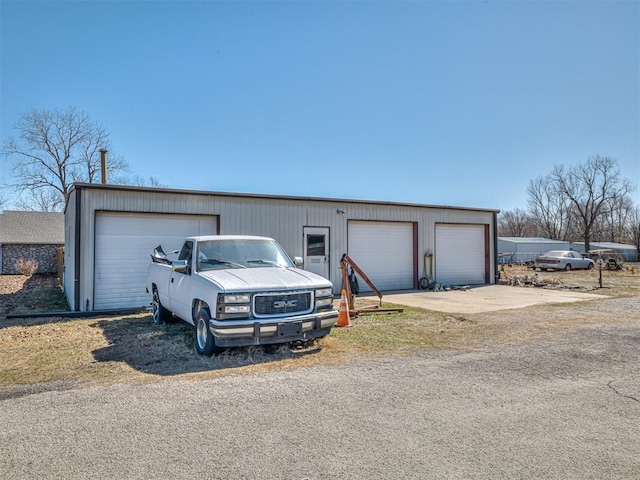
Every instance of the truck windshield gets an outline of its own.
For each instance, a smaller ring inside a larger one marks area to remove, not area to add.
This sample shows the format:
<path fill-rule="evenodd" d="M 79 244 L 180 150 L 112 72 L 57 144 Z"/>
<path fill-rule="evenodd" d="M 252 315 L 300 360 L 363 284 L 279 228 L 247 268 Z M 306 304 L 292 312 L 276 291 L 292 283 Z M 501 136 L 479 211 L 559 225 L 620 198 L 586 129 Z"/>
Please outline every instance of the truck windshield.
<path fill-rule="evenodd" d="M 227 240 L 215 240 L 198 242 L 197 269 L 201 271 L 206 270 L 237 268 L 284 267 L 293 267 L 292 262 L 283 250 L 276 242 L 267 240 L 254 240 L 231 239 Z"/>

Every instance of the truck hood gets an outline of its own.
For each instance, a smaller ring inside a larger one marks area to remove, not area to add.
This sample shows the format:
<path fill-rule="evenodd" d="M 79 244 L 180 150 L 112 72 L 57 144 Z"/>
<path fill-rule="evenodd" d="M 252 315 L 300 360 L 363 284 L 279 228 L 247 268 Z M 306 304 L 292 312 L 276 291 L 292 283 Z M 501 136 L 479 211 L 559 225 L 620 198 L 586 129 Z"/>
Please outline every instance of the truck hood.
<path fill-rule="evenodd" d="M 226 291 L 235 292 L 298 289 L 333 287 L 327 279 L 310 272 L 295 268 L 269 267 L 260 268 L 230 269 L 199 272 L 200 276 L 217 284 Z"/>

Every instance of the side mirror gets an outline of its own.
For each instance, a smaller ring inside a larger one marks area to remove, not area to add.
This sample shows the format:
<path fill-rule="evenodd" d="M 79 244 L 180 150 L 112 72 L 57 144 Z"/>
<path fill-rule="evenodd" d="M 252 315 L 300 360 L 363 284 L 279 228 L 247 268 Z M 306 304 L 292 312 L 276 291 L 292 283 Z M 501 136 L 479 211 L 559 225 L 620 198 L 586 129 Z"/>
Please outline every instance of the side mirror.
<path fill-rule="evenodd" d="M 186 271 L 187 269 L 187 261 L 185 260 L 177 260 L 172 262 L 172 269 L 173 271 L 182 272 L 182 273 Z"/>
<path fill-rule="evenodd" d="M 303 258 L 301 257 L 294 257 L 294 263 L 297 269 L 298 268 L 303 268 L 304 264 Z"/>

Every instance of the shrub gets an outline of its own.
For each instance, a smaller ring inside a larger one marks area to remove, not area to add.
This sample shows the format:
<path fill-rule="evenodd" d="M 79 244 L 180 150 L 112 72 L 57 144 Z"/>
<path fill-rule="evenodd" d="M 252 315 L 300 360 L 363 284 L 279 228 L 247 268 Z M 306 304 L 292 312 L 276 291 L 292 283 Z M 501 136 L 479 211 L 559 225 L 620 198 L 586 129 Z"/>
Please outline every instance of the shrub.
<path fill-rule="evenodd" d="M 16 261 L 16 269 L 19 273 L 23 275 L 30 276 L 36 273 L 38 267 L 38 263 L 35 259 L 26 260 L 21 258 Z"/>

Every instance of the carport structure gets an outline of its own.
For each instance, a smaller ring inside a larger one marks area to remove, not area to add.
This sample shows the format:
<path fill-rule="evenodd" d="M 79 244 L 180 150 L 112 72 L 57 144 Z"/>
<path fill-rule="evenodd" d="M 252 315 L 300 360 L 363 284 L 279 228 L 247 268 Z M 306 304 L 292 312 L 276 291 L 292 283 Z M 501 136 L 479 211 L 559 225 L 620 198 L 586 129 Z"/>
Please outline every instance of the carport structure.
<path fill-rule="evenodd" d="M 73 184 L 65 213 L 65 260 L 63 287 L 72 309 L 86 311 L 146 306 L 151 302 L 144 289 L 146 270 L 153 248 L 161 244 L 166 252 L 178 249 L 186 236 L 212 234 L 240 234 L 269 236 L 276 239 L 292 257 L 302 257 L 303 268 L 326 277 L 333 283 L 335 294 L 340 292 L 342 281 L 339 263 L 342 254 L 348 253 L 382 291 L 417 289 L 419 279 L 425 274 L 432 280 L 451 285 L 464 284 L 479 285 L 496 283 L 496 219 L 498 210 L 345 199 L 315 198 L 167 189 L 98 184 Z"/>

